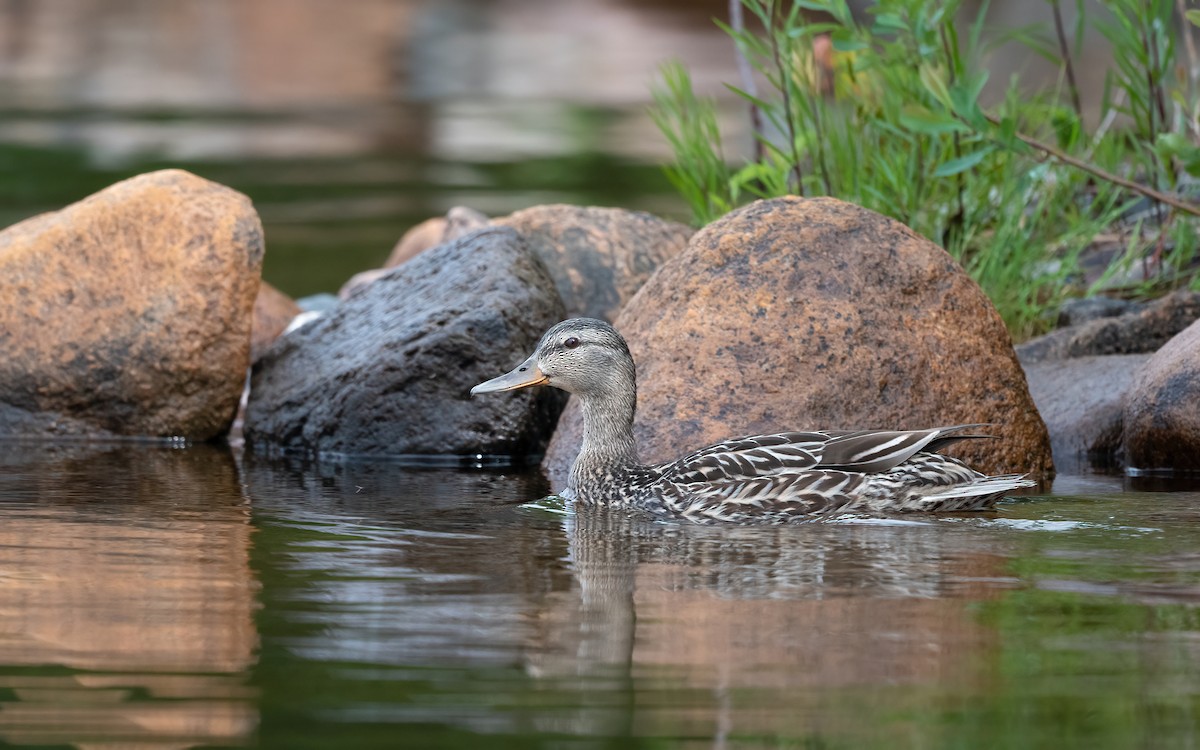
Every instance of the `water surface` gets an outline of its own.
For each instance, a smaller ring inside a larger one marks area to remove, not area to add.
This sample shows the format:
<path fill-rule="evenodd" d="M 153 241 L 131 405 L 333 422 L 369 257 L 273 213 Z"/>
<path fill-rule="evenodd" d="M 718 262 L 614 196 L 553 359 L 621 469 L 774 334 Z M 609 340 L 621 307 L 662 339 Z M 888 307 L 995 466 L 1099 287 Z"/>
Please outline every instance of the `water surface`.
<path fill-rule="evenodd" d="M 0 466 L 0 742 L 34 746 L 479 747 L 963 747 L 1195 747 L 1200 723 L 1200 492 L 1148 492 L 1111 478 L 1061 479 L 1051 495 L 1023 497 L 992 514 L 884 519 L 856 517 L 789 528 L 715 528 L 646 521 L 537 500 L 549 491 L 540 475 L 414 469 L 386 463 L 314 465 L 234 456 L 222 447 L 3 443 Z"/>

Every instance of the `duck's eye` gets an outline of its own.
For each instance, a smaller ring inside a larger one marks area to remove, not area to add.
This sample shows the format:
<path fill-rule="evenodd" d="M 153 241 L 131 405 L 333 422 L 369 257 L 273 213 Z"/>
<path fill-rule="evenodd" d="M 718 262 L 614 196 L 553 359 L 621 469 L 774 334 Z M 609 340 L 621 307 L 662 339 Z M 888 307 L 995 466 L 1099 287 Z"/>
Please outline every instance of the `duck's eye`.
<path fill-rule="evenodd" d="M 574 349 L 578 347 L 580 343 L 579 339 L 575 337 L 569 337 L 563 342 L 563 346 L 568 349 Z"/>

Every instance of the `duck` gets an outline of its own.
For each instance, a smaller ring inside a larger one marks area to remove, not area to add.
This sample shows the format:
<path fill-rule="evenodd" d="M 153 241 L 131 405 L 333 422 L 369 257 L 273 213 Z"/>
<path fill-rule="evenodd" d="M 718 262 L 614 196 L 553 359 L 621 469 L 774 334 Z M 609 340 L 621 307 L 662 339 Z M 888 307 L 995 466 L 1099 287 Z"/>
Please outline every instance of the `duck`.
<path fill-rule="evenodd" d="M 582 406 L 583 440 L 561 495 L 577 503 L 618 508 L 700 523 L 779 524 L 807 521 L 846 513 L 945 512 L 989 510 L 1008 493 L 1037 484 L 1022 474 L 987 475 L 937 451 L 959 441 L 993 437 L 975 432 L 981 423 L 916 430 L 834 430 L 788 431 L 726 439 L 666 463 L 642 464 L 632 432 L 636 407 L 636 367 L 626 341 L 610 323 L 592 318 L 574 318 L 558 323 L 544 333 L 531 355 L 509 372 L 472 387 L 471 396 L 549 385 L 572 394 Z"/>

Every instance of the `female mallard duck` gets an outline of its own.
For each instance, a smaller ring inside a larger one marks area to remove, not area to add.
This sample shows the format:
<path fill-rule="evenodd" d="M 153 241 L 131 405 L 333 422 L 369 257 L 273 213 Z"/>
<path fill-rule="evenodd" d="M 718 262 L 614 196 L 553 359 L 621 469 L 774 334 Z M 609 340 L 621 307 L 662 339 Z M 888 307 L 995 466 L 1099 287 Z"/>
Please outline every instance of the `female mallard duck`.
<path fill-rule="evenodd" d="M 935 451 L 955 441 L 983 436 L 963 434 L 971 425 L 912 431 L 836 431 L 790 432 L 744 437 L 715 444 L 668 463 L 647 466 L 639 463 L 632 430 L 636 401 L 635 365 L 625 341 L 610 324 L 596 319 L 580 318 L 560 322 L 544 334 L 532 355 L 511 372 L 473 387 L 471 394 L 505 391 L 536 385 L 550 385 L 577 395 L 583 408 L 584 438 L 563 495 L 583 503 L 627 507 L 699 522 L 784 523 L 840 511 L 958 511 L 986 509 L 1007 492 L 1036 484 L 1019 475 L 987 476 Z"/>

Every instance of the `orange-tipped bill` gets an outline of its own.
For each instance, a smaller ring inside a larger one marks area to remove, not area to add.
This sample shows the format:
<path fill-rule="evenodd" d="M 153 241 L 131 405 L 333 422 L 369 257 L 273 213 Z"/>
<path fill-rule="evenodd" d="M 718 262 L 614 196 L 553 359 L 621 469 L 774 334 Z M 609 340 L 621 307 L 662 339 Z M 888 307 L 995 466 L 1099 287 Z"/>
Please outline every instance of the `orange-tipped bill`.
<path fill-rule="evenodd" d="M 513 390 L 547 383 L 548 379 L 536 364 L 534 355 L 510 372 L 475 386 L 470 390 L 472 395 Z"/>

